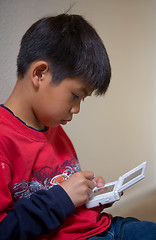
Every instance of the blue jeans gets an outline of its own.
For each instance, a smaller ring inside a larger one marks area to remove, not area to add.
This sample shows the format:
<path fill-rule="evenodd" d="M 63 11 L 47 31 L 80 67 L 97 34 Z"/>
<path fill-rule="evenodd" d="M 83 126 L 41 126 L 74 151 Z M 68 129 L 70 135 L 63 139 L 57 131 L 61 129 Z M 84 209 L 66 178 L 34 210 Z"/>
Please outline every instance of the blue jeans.
<path fill-rule="evenodd" d="M 137 220 L 139 219 L 131 218 L 132 217 L 126 218 L 118 217 L 114 217 L 112 220 L 111 226 L 105 231 L 102 233 L 98 235 L 89 238 L 86 240 L 156 240 L 156 223 L 152 222 L 142 221 Z"/>

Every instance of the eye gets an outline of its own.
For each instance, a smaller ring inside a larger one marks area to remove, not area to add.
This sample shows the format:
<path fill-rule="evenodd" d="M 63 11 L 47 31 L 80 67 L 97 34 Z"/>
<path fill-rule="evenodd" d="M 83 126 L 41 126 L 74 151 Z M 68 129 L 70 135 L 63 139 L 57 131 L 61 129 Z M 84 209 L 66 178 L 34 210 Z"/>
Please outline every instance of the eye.
<path fill-rule="evenodd" d="M 79 96 L 73 93 L 73 97 L 75 100 L 79 99 Z"/>
<path fill-rule="evenodd" d="M 79 96 L 74 93 L 72 93 L 73 97 L 74 100 L 78 100 L 85 101 L 85 97 L 83 98 Z"/>

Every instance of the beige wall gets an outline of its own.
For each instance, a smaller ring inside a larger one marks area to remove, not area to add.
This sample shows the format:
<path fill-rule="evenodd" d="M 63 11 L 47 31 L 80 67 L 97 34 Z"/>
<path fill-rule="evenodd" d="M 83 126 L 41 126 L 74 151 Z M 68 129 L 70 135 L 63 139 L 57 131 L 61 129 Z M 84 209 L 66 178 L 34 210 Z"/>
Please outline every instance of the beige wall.
<path fill-rule="evenodd" d="M 93 25 L 101 36 L 109 54 L 112 67 L 112 80 L 107 94 L 101 98 L 92 97 L 87 99 L 82 105 L 80 115 L 76 116 L 71 124 L 65 127 L 75 146 L 83 169 L 89 169 L 95 171 L 95 175 L 102 175 L 108 181 L 116 180 L 120 175 L 144 161 L 148 161 L 148 167 L 146 179 L 131 189 L 126 191 L 124 195 L 123 200 L 116 204 L 116 208 L 126 205 L 129 199 L 133 199 L 151 189 L 156 187 L 156 79 L 156 70 L 155 66 L 156 60 L 156 30 L 155 26 L 156 18 L 156 0 L 150 0 L 77 0 L 75 5 L 70 12 L 80 14 L 86 17 Z M 16 80 L 16 58 L 19 47 L 19 43 L 22 36 L 29 26 L 35 21 L 44 16 L 60 13 L 67 10 L 74 1 L 60 0 L 11 0 L 0 0 L 0 67 L 1 71 L 0 86 L 0 102 L 3 103 L 10 93 Z"/>

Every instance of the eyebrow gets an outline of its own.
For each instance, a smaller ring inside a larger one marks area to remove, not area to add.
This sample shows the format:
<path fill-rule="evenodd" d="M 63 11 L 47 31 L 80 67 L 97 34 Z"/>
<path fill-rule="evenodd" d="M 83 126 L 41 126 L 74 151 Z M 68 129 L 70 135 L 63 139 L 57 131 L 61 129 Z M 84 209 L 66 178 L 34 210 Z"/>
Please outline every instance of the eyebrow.
<path fill-rule="evenodd" d="M 91 94 L 89 94 L 85 88 L 77 88 L 77 90 L 82 92 L 86 95 L 84 96 L 91 96 Z"/>

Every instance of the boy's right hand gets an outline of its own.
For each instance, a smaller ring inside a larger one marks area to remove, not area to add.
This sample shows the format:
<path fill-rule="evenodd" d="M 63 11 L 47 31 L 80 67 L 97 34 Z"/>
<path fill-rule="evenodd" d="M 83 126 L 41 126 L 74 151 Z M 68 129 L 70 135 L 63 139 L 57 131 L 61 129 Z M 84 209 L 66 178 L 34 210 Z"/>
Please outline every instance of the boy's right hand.
<path fill-rule="evenodd" d="M 83 172 L 78 172 L 74 173 L 71 177 L 59 185 L 67 192 L 67 193 L 71 199 L 76 208 L 77 207 L 78 207 L 86 203 L 86 202 L 89 198 L 89 197 L 92 193 L 93 188 L 95 187 L 95 183 L 92 181 L 94 176 L 94 173 L 90 171 L 81 171 Z"/>

